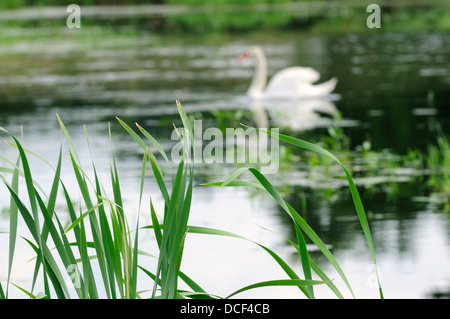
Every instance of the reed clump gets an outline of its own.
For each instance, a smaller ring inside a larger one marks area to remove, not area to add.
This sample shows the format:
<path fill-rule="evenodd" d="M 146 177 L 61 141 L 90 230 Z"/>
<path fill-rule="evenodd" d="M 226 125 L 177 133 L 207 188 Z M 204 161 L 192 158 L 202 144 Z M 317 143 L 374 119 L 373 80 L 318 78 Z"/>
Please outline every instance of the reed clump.
<path fill-rule="evenodd" d="M 191 124 L 181 105 L 177 100 L 177 107 L 184 127 L 176 129 L 183 144 L 182 158 L 172 173 L 167 174 L 158 160 L 163 159 L 171 166 L 167 155 L 156 139 L 142 127 L 137 125 L 138 133 L 121 119 L 117 120 L 144 152 L 140 185 L 139 208 L 142 202 L 144 181 L 147 177 L 147 164 L 151 167 L 152 179 L 157 185 L 164 201 L 162 223 L 158 220 L 154 205 L 150 202 L 151 225 L 140 225 L 139 215 L 134 227 L 130 227 L 124 207 L 120 180 L 113 152 L 110 170 L 111 197 L 105 190 L 92 159 L 92 175 L 83 169 L 72 140 L 62 120 L 58 117 L 60 127 L 68 142 L 69 159 L 79 192 L 80 204 L 76 205 L 78 199 L 71 196 L 61 176 L 62 162 L 62 147 L 54 171 L 52 187 L 48 194 L 44 194 L 33 177 L 28 157 L 36 155 L 23 147 L 18 139 L 10 134 L 12 141 L 9 146 L 17 148 L 18 154 L 15 162 L 5 159 L 9 166 L 0 168 L 1 177 L 10 196 L 9 216 L 10 220 L 8 266 L 7 281 L 0 284 L 0 298 L 8 298 L 10 286 L 14 285 L 31 298 L 92 298 L 131 299 L 142 298 L 144 292 L 151 291 L 150 298 L 230 298 L 244 291 L 262 287 L 295 286 L 306 298 L 315 298 L 314 287 L 318 285 L 327 285 L 338 298 L 343 298 L 343 294 L 310 256 L 306 243 L 307 239 L 313 242 L 338 273 L 353 297 L 355 295 L 347 278 L 336 259 L 321 239 L 295 209 L 286 202 L 278 191 L 260 171 L 252 167 L 240 167 L 224 181 L 205 183 L 205 186 L 233 187 L 237 186 L 256 187 L 265 191 L 284 211 L 291 219 L 297 237 L 289 242 L 300 256 L 302 273 L 298 274 L 282 257 L 268 247 L 239 235 L 222 230 L 189 224 L 195 168 L 190 159 L 192 153 L 190 140 L 193 136 Z M 258 282 L 241 288 L 222 297 L 206 291 L 185 273 L 181 269 L 185 241 L 189 233 L 237 238 L 252 242 L 273 258 L 286 274 L 286 278 Z M 292 146 L 303 148 L 329 158 L 340 165 L 349 183 L 349 187 L 367 244 L 375 264 L 375 250 L 361 198 L 350 174 L 343 164 L 330 152 L 314 144 L 292 137 L 267 131 L 262 131 Z M 29 238 L 22 237 L 35 250 L 34 269 L 31 288 L 22 287 L 10 281 L 16 246 L 19 222 L 24 222 L 30 234 Z M 144 231 L 153 231 L 159 252 L 146 252 L 139 244 L 139 234 Z M 56 204 L 58 194 L 62 194 L 69 217 L 68 226 L 63 226 Z M 156 269 L 151 269 L 140 260 L 142 255 L 157 255 Z M 154 285 L 141 291 L 137 287 L 141 276 L 150 276 Z M 250 173 L 255 179 L 254 183 L 237 180 L 243 173 Z M 25 199 L 19 193 L 19 186 L 25 184 Z M 37 281 L 43 282 L 43 290 L 36 293 Z M 189 287 L 189 291 L 181 289 L 179 283 L 180 279 Z M 384 297 L 380 284 L 380 297 Z M 156 149 L 158 153 L 154 154 L 150 149 Z M 86 141 L 89 146 L 89 140 L 86 132 Z"/>

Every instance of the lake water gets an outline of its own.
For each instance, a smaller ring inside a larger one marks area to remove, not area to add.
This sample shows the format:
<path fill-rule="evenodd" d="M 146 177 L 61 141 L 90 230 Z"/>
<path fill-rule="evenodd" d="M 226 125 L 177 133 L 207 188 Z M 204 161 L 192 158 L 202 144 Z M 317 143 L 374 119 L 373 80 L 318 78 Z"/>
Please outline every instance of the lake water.
<path fill-rule="evenodd" d="M 450 35 L 437 33 L 382 33 L 325 35 L 296 32 L 197 36 L 189 35 L 164 35 L 118 29 L 114 32 L 86 27 L 78 30 L 52 28 L 12 29 L 3 32 L 0 50 L 0 126 L 20 136 L 22 127 L 24 146 L 39 154 L 55 165 L 60 144 L 68 145 L 59 128 L 56 113 L 63 119 L 86 169 L 91 165 L 83 127 L 85 123 L 96 166 L 104 180 L 108 179 L 112 147 L 116 156 L 129 218 L 132 222 L 137 216 L 142 151 L 116 120 L 116 116 L 131 125 L 136 121 L 150 132 L 170 151 L 173 123 L 180 125 L 175 100 L 180 100 L 188 114 L 203 121 L 203 127 L 238 127 L 240 122 L 256 126 L 255 107 L 246 100 L 245 94 L 253 74 L 252 62 L 241 62 L 237 59 L 249 44 L 259 44 L 267 54 L 269 77 L 282 68 L 295 65 L 312 66 L 321 73 L 321 80 L 337 77 L 339 81 L 335 91 L 325 103 L 336 106 L 344 119 L 338 122 L 327 116 L 313 117 L 294 108 L 277 109 L 274 104 L 263 110 L 272 126 L 303 139 L 317 142 L 331 124 L 341 126 L 354 147 L 369 139 L 374 152 L 388 149 L 390 153 L 402 155 L 413 149 L 425 150 L 435 134 L 428 129 L 430 121 L 439 122 L 444 132 L 449 133 L 450 107 Z M 434 293 L 448 293 L 450 289 L 450 236 L 449 217 L 422 187 L 413 170 L 403 167 L 387 177 L 375 167 L 372 177 L 357 179 L 365 207 L 369 214 L 384 293 L 387 298 L 432 298 Z M 321 164 L 316 173 L 305 165 L 281 165 L 278 174 L 268 176 L 295 208 L 303 209 L 309 223 L 330 247 L 348 277 L 357 298 L 378 298 L 378 291 L 373 286 L 373 265 L 350 196 L 339 179 L 333 183 L 320 175 Z M 288 219 L 274 201 L 265 194 L 242 188 L 218 189 L 199 185 L 204 182 L 224 180 L 236 166 L 198 165 L 190 224 L 214 227 L 234 232 L 267 245 L 284 257 L 301 273 L 301 267 L 284 238 L 295 238 Z M 182 269 L 209 292 L 224 296 L 250 283 L 286 277 L 274 261 L 255 245 L 235 239 L 214 238 L 191 235 L 187 240 Z M 19 241 L 12 281 L 29 288 L 34 263 L 25 263 L 34 255 L 24 242 Z M 297 288 L 260 288 L 237 296 L 253 298 L 302 298 Z M 51 170 L 39 160 L 32 160 L 33 177 L 47 190 L 51 182 Z M 339 278 L 321 257 L 312 251 L 312 255 L 348 297 L 347 291 Z M 161 200 L 154 181 L 148 178 L 144 202 L 151 196 L 161 209 Z M 143 231 L 141 249 L 157 254 L 150 231 Z M 15 149 L 2 142 L 0 154 L 12 160 L 17 157 Z M 7 261 L 8 235 L 0 234 L 1 260 Z M 69 185 L 74 185 L 75 180 L 66 159 L 62 179 Z M 147 202 L 140 210 L 141 225 L 150 223 Z M 8 216 L 4 211 L 0 216 L 0 231 L 8 230 Z M 5 188 L 1 189 L 0 208 L 7 207 L 9 201 Z M 326 288 L 317 288 L 317 298 L 333 297 Z M 0 264 L 0 281 L 5 282 L 7 262 Z M 11 288 L 11 297 L 23 297 L 23 293 Z M 140 288 L 148 290 L 147 281 L 143 278 Z M 143 266 L 152 267 L 152 261 L 143 260 Z M 109 139 L 108 122 L 112 132 L 112 146 Z M 426 98 L 434 94 L 433 106 Z"/>

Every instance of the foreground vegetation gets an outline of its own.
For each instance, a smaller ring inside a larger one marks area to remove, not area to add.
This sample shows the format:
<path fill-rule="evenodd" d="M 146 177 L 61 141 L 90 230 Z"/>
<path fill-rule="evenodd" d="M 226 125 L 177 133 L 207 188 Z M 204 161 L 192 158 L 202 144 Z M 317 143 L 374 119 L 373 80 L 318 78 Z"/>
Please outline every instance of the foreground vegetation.
<path fill-rule="evenodd" d="M 31 298 L 100 298 L 105 294 L 107 298 L 141 298 L 142 291 L 138 291 L 138 282 L 141 275 L 147 275 L 153 280 L 154 286 L 147 289 L 151 291 L 151 298 L 222 298 L 204 290 L 197 283 L 181 270 L 184 243 L 189 233 L 233 237 L 248 240 L 240 235 L 200 226 L 188 225 L 193 189 L 194 167 L 190 160 L 189 138 L 193 136 L 190 122 L 181 105 L 177 103 L 183 126 L 177 130 L 183 143 L 183 156 L 173 175 L 167 174 L 159 161 L 163 160 L 172 165 L 164 151 L 151 134 L 138 125 L 139 134 L 119 118 L 118 121 L 144 151 L 140 189 L 140 208 L 147 165 L 151 166 L 153 177 L 164 199 L 163 220 L 159 221 L 154 206 L 150 204 L 151 225 L 141 226 L 138 218 L 135 226 L 130 228 L 124 208 L 118 170 L 112 153 L 111 172 L 112 198 L 109 198 L 98 176 L 92 159 L 93 176 L 89 176 L 81 166 L 76 150 L 62 121 L 58 118 L 62 129 L 69 143 L 69 156 L 83 205 L 74 205 L 77 201 L 60 178 L 62 166 L 62 148 L 60 151 L 51 189 L 49 194 L 44 194 L 33 177 L 28 157 L 37 155 L 25 149 L 16 137 L 12 136 L 11 146 L 17 148 L 18 156 L 15 162 L 2 158 L 10 167 L 0 167 L 0 171 L 11 178 L 1 177 L 11 197 L 9 212 L 10 217 L 8 271 L 6 282 L 0 283 L 0 298 L 8 298 L 10 286 L 15 285 Z M 299 255 L 303 274 L 297 274 L 286 261 L 268 247 L 254 243 L 271 256 L 286 274 L 286 278 L 255 283 L 230 293 L 226 298 L 230 298 L 244 291 L 261 287 L 282 286 L 295 286 L 308 298 L 315 298 L 314 285 L 327 285 L 338 298 L 343 298 L 343 294 L 311 258 L 306 245 L 306 238 L 312 242 L 338 273 L 353 297 L 356 296 L 338 262 L 324 243 L 297 211 L 284 200 L 279 192 L 257 168 L 240 167 L 223 182 L 206 183 L 210 186 L 231 187 L 239 186 L 254 187 L 265 190 L 290 218 L 295 229 L 296 239 L 290 242 Z M 376 265 L 375 252 L 365 211 L 356 186 L 348 170 L 334 155 L 317 145 L 285 135 L 266 132 L 289 145 L 302 148 L 330 159 L 340 165 L 347 180 L 356 211 L 374 263 Z M 31 288 L 22 287 L 10 281 L 18 235 L 19 216 L 26 225 L 31 237 L 22 237 L 35 251 L 35 269 Z M 156 269 L 150 269 L 140 262 L 139 257 L 154 254 L 139 245 L 139 233 L 153 229 L 159 251 Z M 63 194 L 70 220 L 68 226 L 63 226 L 60 213 L 55 204 L 59 192 Z M 237 178 L 248 171 L 255 178 L 255 182 L 242 181 Z M 18 191 L 23 179 L 27 198 L 21 198 Z M 192 290 L 186 291 L 179 288 L 180 278 Z M 38 281 L 43 282 L 44 289 L 36 294 L 35 287 Z M 76 296 L 70 295 L 70 288 L 75 288 Z M 379 284 L 380 298 L 384 294 Z M 150 149 L 157 149 L 157 157 Z M 75 279 L 69 284 L 67 278 Z"/>

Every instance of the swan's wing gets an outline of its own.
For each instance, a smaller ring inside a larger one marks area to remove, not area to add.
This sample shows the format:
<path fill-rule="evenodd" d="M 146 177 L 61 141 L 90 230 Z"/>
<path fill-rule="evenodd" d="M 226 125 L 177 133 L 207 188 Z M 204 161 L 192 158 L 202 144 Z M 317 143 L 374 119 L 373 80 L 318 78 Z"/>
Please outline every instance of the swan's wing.
<path fill-rule="evenodd" d="M 311 84 L 319 80 L 320 74 L 315 70 L 311 68 L 303 67 L 292 67 L 281 70 L 272 77 L 266 88 L 266 92 L 274 92 L 274 93 L 282 91 L 295 92 L 299 85 L 306 84 Z"/>
<path fill-rule="evenodd" d="M 264 96 L 267 98 L 274 98 L 289 97 L 293 98 L 300 97 L 313 97 L 329 95 L 334 90 L 337 83 L 337 79 L 333 78 L 325 82 L 318 84 L 312 84 L 320 79 L 320 74 L 312 68 L 296 67 L 291 67 L 283 70 L 274 75 L 264 91 Z"/>
<path fill-rule="evenodd" d="M 311 84 L 301 84 L 297 86 L 297 90 L 296 92 L 298 96 L 309 97 L 318 97 L 325 96 L 331 94 L 334 89 L 335 89 L 337 82 L 337 78 L 331 78 L 331 79 L 325 82 L 318 84 L 313 85 Z"/>

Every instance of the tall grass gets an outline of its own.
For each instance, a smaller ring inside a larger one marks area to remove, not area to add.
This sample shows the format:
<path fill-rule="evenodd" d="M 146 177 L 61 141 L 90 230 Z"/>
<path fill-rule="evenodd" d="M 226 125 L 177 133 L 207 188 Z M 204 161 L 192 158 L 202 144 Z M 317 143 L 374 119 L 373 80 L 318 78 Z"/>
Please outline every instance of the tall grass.
<path fill-rule="evenodd" d="M 143 298 L 137 287 L 142 275 L 152 278 L 153 286 L 146 289 L 151 292 L 150 298 L 231 298 L 245 291 L 262 287 L 295 286 L 308 298 L 315 298 L 314 285 L 326 285 L 339 298 L 343 298 L 343 294 L 310 256 L 307 248 L 305 236 L 311 240 L 336 270 L 354 297 L 356 297 L 346 276 L 331 252 L 304 219 L 287 203 L 264 175 L 255 168 L 240 168 L 223 182 L 206 183 L 210 186 L 231 187 L 237 186 L 256 187 L 265 191 L 291 217 L 297 238 L 288 241 L 298 253 L 301 264 L 302 274 L 296 273 L 286 261 L 270 248 L 239 235 L 221 230 L 189 224 L 194 187 L 195 168 L 191 159 L 193 133 L 190 121 L 178 100 L 177 107 L 184 127 L 175 128 L 183 144 L 181 160 L 174 168 L 160 144 L 142 127 L 137 124 L 138 133 L 120 119 L 116 119 L 143 151 L 139 200 L 139 210 L 142 202 L 144 181 L 147 176 L 147 165 L 150 165 L 152 178 L 158 187 L 164 202 L 162 222 L 158 221 L 158 215 L 151 199 L 148 213 L 153 224 L 141 226 L 139 222 L 139 213 L 135 226 L 130 229 L 122 198 L 122 190 L 115 158 L 113 152 L 110 170 L 111 197 L 99 179 L 94 161 L 91 154 L 92 172 L 90 176 L 82 167 L 74 145 L 62 120 L 58 117 L 59 124 L 68 142 L 69 160 L 76 180 L 77 198 L 72 196 L 61 178 L 62 162 L 62 147 L 59 152 L 50 193 L 46 197 L 33 178 L 28 157 L 37 155 L 23 148 L 19 140 L 10 134 L 13 141 L 10 145 L 18 150 L 17 161 L 13 162 L 3 158 L 11 167 L 0 167 L 0 173 L 12 175 L 10 179 L 0 175 L 10 195 L 10 218 L 8 271 L 6 283 L 0 283 L 0 298 L 8 298 L 11 285 L 16 286 L 31 298 L 119 298 L 128 299 Z M 185 242 L 189 234 L 232 237 L 251 242 L 270 255 L 286 274 L 286 278 L 275 279 L 259 282 L 240 288 L 224 297 L 220 297 L 206 291 L 181 270 Z M 19 216 L 30 231 L 31 238 L 23 238 L 35 251 L 35 269 L 30 288 L 21 287 L 11 282 L 11 276 L 18 233 Z M 342 166 L 347 177 L 357 213 L 375 263 L 375 254 L 369 227 L 357 189 L 348 171 Z M 299 147 L 305 148 L 337 160 L 331 153 L 313 144 L 277 133 L 274 137 Z M 147 252 L 139 245 L 139 233 L 152 230 L 159 252 Z M 64 227 L 56 209 L 56 199 L 61 192 L 69 217 L 69 223 Z M 156 269 L 150 269 L 138 258 L 143 254 L 157 255 Z M 256 182 L 244 182 L 236 179 L 247 170 L 256 178 Z M 19 187 L 24 181 L 27 199 L 19 196 Z M 36 294 L 36 284 L 40 279 L 44 288 Z M 181 288 L 180 279 L 186 284 L 189 290 Z M 90 149 L 88 135 L 85 128 L 86 142 Z M 167 163 L 165 167 L 159 162 L 161 158 Z"/>
<path fill-rule="evenodd" d="M 77 298 L 99 298 L 101 286 L 108 298 L 136 298 L 137 240 L 138 228 L 136 228 L 136 236 L 133 244 L 123 209 L 119 179 L 114 159 L 111 168 L 111 181 L 113 189 L 114 200 L 108 199 L 100 182 L 93 161 L 92 166 L 94 174 L 92 182 L 81 167 L 70 137 L 63 123 L 58 117 L 61 127 L 70 144 L 69 156 L 83 203 L 78 210 L 75 202 L 61 179 L 62 148 L 60 151 L 57 165 L 54 171 L 53 183 L 46 204 L 40 191 L 36 188 L 26 152 L 19 141 L 15 137 L 11 136 L 19 152 L 19 159 L 15 165 L 11 184 L 2 176 L 4 182 L 11 196 L 10 223 L 10 236 L 8 278 L 5 297 L 7 297 L 17 234 L 18 210 L 33 238 L 25 238 L 26 242 L 36 251 L 35 269 L 31 290 L 18 287 L 31 297 L 35 299 L 34 289 L 41 266 L 45 292 L 40 297 L 72 298 L 68 288 L 74 288 Z M 70 225 L 64 228 L 55 208 L 56 199 L 59 191 L 62 191 L 70 219 Z M 18 174 L 24 177 L 29 203 L 28 208 L 18 194 Z M 96 260 L 101 276 L 101 281 L 94 276 L 92 257 Z M 74 278 L 71 287 L 67 278 Z M 50 247 L 49 239 L 51 239 L 54 249 Z M 19 162 L 24 170 L 20 171 Z M 88 232 L 92 237 L 88 239 Z"/>
<path fill-rule="evenodd" d="M 159 249 L 159 255 L 156 272 L 156 276 L 150 276 L 154 279 L 155 283 L 151 297 L 156 298 L 156 289 L 158 285 L 162 288 L 160 298 L 169 299 L 177 298 L 181 297 L 178 291 L 178 281 L 182 259 L 184 244 L 187 232 L 187 225 L 189 217 L 193 188 L 193 168 L 189 157 L 190 153 L 189 145 L 193 138 L 193 132 L 186 115 L 182 109 L 181 104 L 177 104 L 184 127 L 183 131 L 177 130 L 178 134 L 184 145 L 182 157 L 177 169 L 176 174 L 172 179 L 172 188 L 170 192 L 164 176 L 163 171 L 156 158 L 147 145 L 126 123 L 118 119 L 121 124 L 145 151 L 151 165 L 152 170 L 158 186 L 164 199 L 164 212 L 163 225 L 159 225 L 156 213 L 154 209 L 153 203 L 151 203 L 151 216 L 153 223 L 155 236 Z M 160 153 L 168 162 L 168 158 L 160 144 L 144 129 L 138 125 L 139 129 L 147 139 Z"/>

